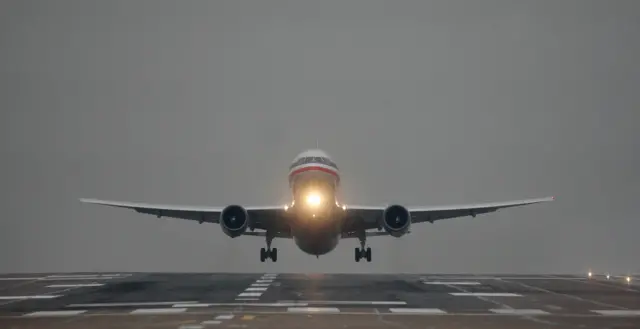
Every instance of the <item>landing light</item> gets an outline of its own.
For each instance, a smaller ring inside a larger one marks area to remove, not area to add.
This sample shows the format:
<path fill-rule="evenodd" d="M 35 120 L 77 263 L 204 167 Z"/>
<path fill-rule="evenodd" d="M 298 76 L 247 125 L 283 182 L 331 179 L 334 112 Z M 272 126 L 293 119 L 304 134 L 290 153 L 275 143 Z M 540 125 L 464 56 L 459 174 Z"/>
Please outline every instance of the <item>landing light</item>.
<path fill-rule="evenodd" d="M 630 283 L 631 282 L 631 278 L 632 277 L 628 276 L 626 278 L 627 283 Z"/>
<path fill-rule="evenodd" d="M 316 206 L 320 205 L 321 201 L 321 198 L 319 194 L 315 193 L 309 193 L 311 194 L 307 195 L 306 201 L 308 205 L 316 207 L 314 206 Z"/>
<path fill-rule="evenodd" d="M 607 274 L 606 277 L 607 280 L 611 279 L 610 278 L 610 274 Z"/>
<path fill-rule="evenodd" d="M 588 272 L 588 277 L 591 278 L 592 276 L 592 272 L 590 272 L 592 271 Z"/>

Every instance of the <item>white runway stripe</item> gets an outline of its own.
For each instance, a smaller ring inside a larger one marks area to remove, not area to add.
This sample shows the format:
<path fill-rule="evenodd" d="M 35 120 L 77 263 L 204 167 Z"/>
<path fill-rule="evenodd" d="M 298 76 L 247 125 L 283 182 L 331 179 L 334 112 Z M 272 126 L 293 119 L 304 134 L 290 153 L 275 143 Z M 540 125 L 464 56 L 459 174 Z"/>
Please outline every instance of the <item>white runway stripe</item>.
<path fill-rule="evenodd" d="M 101 303 L 79 304 L 72 304 L 66 306 L 68 307 L 106 307 L 141 306 L 157 306 L 179 304 L 192 304 L 199 303 L 196 301 L 168 301 L 166 302 L 134 302 L 112 303 Z"/>
<path fill-rule="evenodd" d="M 243 292 L 238 295 L 238 297 L 258 297 L 262 295 L 262 292 Z"/>
<path fill-rule="evenodd" d="M 100 280 L 105 280 L 118 279 L 121 277 L 45 277 L 38 280 L 45 281 L 70 281 L 89 280 L 93 280 L 91 281 Z"/>
<path fill-rule="evenodd" d="M 239 301 L 257 301 L 261 299 L 257 298 L 237 298 L 234 300 Z"/>
<path fill-rule="evenodd" d="M 541 315 L 548 314 L 550 313 L 543 310 L 537 309 L 490 309 L 491 312 L 498 314 L 519 315 Z"/>
<path fill-rule="evenodd" d="M 185 312 L 188 308 L 151 308 L 149 309 L 137 309 L 130 312 L 129 314 L 172 314 Z"/>
<path fill-rule="evenodd" d="M 29 317 L 37 317 L 64 316 L 70 316 L 79 315 L 88 311 L 84 310 L 70 310 L 68 311 L 40 311 L 29 313 L 22 316 Z"/>
<path fill-rule="evenodd" d="M 201 324 L 206 326 L 207 325 L 218 325 L 222 323 L 222 321 L 216 320 L 207 320 L 202 322 L 201 323 Z"/>
<path fill-rule="evenodd" d="M 216 320 L 230 320 L 234 318 L 234 315 L 230 314 L 226 315 L 220 315 L 215 317 Z"/>
<path fill-rule="evenodd" d="M 250 287 L 246 289 L 244 290 L 246 291 L 265 291 L 269 288 L 265 287 Z"/>
<path fill-rule="evenodd" d="M 296 301 L 290 300 L 282 300 L 278 303 L 306 303 L 312 305 L 326 305 L 330 304 L 341 305 L 405 305 L 408 304 L 404 301 L 349 301 L 327 300 L 300 300 Z"/>
<path fill-rule="evenodd" d="M 390 308 L 389 310 L 393 313 L 414 314 L 445 314 L 448 313 L 440 309 L 434 308 Z"/>
<path fill-rule="evenodd" d="M 271 279 L 260 279 L 255 281 L 257 283 L 271 283 L 274 281 Z"/>
<path fill-rule="evenodd" d="M 254 283 L 250 286 L 255 287 L 266 287 L 270 286 L 270 283 Z"/>
<path fill-rule="evenodd" d="M 33 295 L 31 296 L 0 296 L 0 300 L 7 300 L 26 299 L 51 299 L 56 298 L 61 296 L 59 295 Z"/>
<path fill-rule="evenodd" d="M 338 313 L 341 311 L 337 308 L 325 307 L 290 307 L 286 310 L 289 312 L 296 313 Z"/>
<path fill-rule="evenodd" d="M 602 315 L 609 316 L 640 316 L 640 310 L 591 310 L 591 312 L 594 312 Z"/>
<path fill-rule="evenodd" d="M 105 284 L 95 283 L 91 283 L 87 284 L 60 284 L 48 285 L 47 288 L 64 288 L 83 287 L 93 287 L 102 286 Z"/>
<path fill-rule="evenodd" d="M 443 281 L 425 281 L 424 284 L 431 285 L 480 285 L 480 282 L 462 281 L 453 281 L 449 282 Z"/>
<path fill-rule="evenodd" d="M 25 281 L 38 280 L 43 278 L 41 277 L 0 277 L 0 281 L 14 281 L 27 280 Z"/>
<path fill-rule="evenodd" d="M 172 305 L 172 308 L 189 308 L 194 307 L 192 308 L 199 307 L 207 307 L 211 306 L 211 304 L 199 303 L 193 303 L 189 304 L 176 304 Z"/>
<path fill-rule="evenodd" d="M 523 295 L 512 293 L 484 293 L 479 292 L 475 293 L 450 293 L 451 295 L 456 296 L 465 296 L 484 297 L 520 297 Z"/>

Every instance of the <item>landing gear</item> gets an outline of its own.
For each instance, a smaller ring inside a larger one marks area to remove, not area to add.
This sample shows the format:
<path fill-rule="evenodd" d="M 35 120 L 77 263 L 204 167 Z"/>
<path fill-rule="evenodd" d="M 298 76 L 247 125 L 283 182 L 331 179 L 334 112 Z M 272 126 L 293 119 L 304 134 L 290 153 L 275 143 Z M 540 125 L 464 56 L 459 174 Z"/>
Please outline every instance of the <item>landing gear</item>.
<path fill-rule="evenodd" d="M 277 262 L 277 258 L 278 252 L 277 248 L 269 249 L 261 248 L 260 251 L 260 256 L 261 262 L 265 262 L 266 260 L 270 258 L 273 262 Z"/>
<path fill-rule="evenodd" d="M 359 263 L 360 259 L 364 258 L 368 261 L 366 262 L 371 262 L 372 256 L 371 248 L 369 247 L 365 248 L 366 238 L 363 234 L 358 238 L 360 239 L 361 247 L 354 250 L 355 261 Z"/>
<path fill-rule="evenodd" d="M 271 248 L 271 243 L 273 239 L 273 237 L 269 236 L 267 236 L 267 248 L 261 248 L 260 251 L 260 258 L 261 262 L 265 262 L 266 260 L 270 258 L 273 262 L 277 262 L 277 258 L 278 252 L 277 248 Z"/>

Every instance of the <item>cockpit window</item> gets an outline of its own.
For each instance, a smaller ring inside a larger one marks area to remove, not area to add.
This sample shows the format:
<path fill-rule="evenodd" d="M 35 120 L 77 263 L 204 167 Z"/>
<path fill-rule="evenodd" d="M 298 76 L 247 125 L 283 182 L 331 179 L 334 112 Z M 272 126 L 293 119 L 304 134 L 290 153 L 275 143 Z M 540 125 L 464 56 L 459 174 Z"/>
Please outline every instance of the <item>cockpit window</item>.
<path fill-rule="evenodd" d="M 338 168 L 336 164 L 334 162 L 327 158 L 323 157 L 304 157 L 295 161 L 290 167 L 290 169 L 297 166 L 310 163 L 318 163 L 326 165 L 331 167 L 337 170 Z"/>

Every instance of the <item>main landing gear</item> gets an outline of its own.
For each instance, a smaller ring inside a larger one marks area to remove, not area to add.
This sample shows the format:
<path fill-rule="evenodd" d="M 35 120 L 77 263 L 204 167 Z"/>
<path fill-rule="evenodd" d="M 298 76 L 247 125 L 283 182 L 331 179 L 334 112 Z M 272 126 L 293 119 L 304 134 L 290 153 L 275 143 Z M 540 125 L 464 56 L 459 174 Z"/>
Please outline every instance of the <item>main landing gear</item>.
<path fill-rule="evenodd" d="M 274 262 L 277 262 L 277 258 L 278 252 L 277 248 L 271 248 L 271 243 L 273 239 L 273 237 L 267 237 L 267 248 L 261 248 L 260 251 L 260 258 L 261 262 L 265 262 L 267 260 L 265 259 L 270 259 Z"/>
<path fill-rule="evenodd" d="M 361 247 L 359 248 L 355 248 L 355 254 L 354 252 L 355 257 L 355 261 L 359 263 L 360 259 L 364 258 L 368 261 L 366 262 L 371 262 L 372 256 L 371 248 L 369 247 L 365 248 L 366 239 L 364 236 L 360 236 L 362 237 L 359 237 L 361 245 Z"/>

